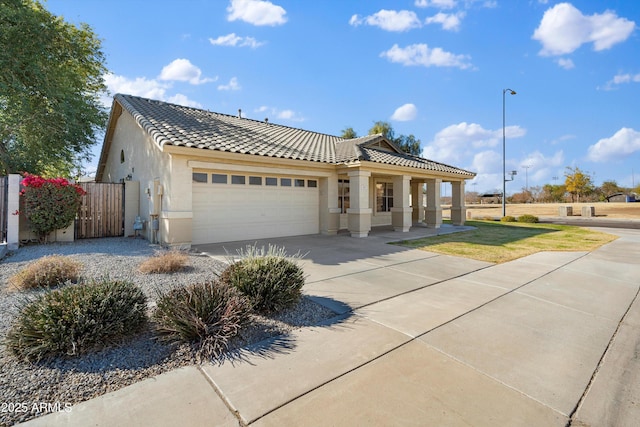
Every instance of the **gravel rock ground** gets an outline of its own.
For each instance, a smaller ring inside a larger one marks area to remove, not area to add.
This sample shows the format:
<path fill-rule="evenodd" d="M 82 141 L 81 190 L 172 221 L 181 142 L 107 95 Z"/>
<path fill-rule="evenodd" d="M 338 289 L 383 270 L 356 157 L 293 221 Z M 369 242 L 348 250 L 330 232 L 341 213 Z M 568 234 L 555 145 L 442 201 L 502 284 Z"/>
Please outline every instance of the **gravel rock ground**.
<path fill-rule="evenodd" d="M 224 265 L 205 255 L 189 253 L 189 268 L 170 274 L 143 274 L 137 271 L 139 264 L 163 249 L 142 239 L 122 238 L 78 240 L 74 243 L 25 246 L 0 261 L 0 356 L 0 425 L 12 425 L 42 415 L 40 404 L 57 405 L 63 408 L 118 389 L 136 382 L 195 362 L 191 348 L 187 345 L 169 344 L 155 340 L 151 330 L 147 330 L 124 344 L 80 357 L 30 364 L 19 360 L 7 351 L 3 342 L 6 334 L 26 298 L 36 296 L 40 291 L 18 292 L 8 289 L 8 279 L 29 263 L 43 256 L 57 254 L 70 256 L 84 264 L 83 278 L 109 277 L 113 279 L 128 280 L 140 286 L 152 302 L 160 291 L 174 287 L 213 279 Z M 274 336 L 286 336 L 293 329 L 317 324 L 335 316 L 333 312 L 303 297 L 297 306 L 273 318 L 254 316 L 252 324 L 230 343 L 229 350 L 222 358 L 241 357 L 242 349 Z"/>

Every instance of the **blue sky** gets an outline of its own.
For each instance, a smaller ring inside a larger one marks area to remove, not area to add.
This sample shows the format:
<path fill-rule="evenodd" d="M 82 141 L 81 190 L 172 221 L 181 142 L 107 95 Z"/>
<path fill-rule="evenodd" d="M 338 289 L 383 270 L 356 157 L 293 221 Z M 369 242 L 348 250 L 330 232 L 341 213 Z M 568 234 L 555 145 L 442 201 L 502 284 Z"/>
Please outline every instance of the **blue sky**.
<path fill-rule="evenodd" d="M 518 95 L 506 97 L 506 169 L 519 171 L 514 182 L 507 184 L 508 194 L 530 186 L 564 182 L 565 166 L 578 167 L 590 173 L 598 185 L 604 180 L 614 180 L 625 187 L 640 183 L 640 7 L 638 0 L 582 1 L 561 2 L 549 0 L 329 0 L 319 1 L 285 0 L 188 0 L 178 1 L 108 0 L 49 0 L 44 6 L 72 23 L 87 22 L 102 40 L 110 74 L 104 77 L 110 91 L 137 95 L 236 115 L 239 108 L 245 117 L 336 135 L 349 126 L 364 136 L 376 120 L 390 121 L 397 134 L 412 134 L 422 141 L 423 156 L 479 173 L 468 185 L 468 190 L 482 192 L 500 189 L 502 172 L 502 111 L 503 89 L 512 88 Z"/>

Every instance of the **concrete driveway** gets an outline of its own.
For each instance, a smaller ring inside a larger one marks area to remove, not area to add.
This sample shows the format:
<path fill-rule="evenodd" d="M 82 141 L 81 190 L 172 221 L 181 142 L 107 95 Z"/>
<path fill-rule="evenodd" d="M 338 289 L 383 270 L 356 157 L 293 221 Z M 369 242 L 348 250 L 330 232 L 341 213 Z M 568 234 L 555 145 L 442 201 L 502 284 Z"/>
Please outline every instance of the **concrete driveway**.
<path fill-rule="evenodd" d="M 420 228 L 407 234 L 376 230 L 368 239 L 354 239 L 347 236 L 310 236 L 271 240 L 293 252 L 307 253 L 303 266 L 309 275 L 305 293 L 340 314 L 326 324 L 298 330 L 291 337 L 282 337 L 245 352 L 241 359 L 216 365 L 184 368 L 75 406 L 73 411 L 35 419 L 28 425 L 117 425 L 240 425 L 273 426 L 291 425 L 320 426 L 328 425 L 541 426 L 635 426 L 640 418 L 640 304 L 637 300 L 640 283 L 640 230 L 607 230 L 621 238 L 591 253 L 541 253 L 500 265 L 447 256 L 386 244 L 393 240 L 434 232 Z M 245 242 L 199 247 L 216 258 L 233 252 Z"/>

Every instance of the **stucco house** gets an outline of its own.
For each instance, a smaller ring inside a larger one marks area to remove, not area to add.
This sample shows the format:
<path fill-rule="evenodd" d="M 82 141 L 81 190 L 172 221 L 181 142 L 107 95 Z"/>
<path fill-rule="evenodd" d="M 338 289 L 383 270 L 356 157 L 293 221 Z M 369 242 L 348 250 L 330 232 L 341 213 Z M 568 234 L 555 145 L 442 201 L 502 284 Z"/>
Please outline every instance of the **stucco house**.
<path fill-rule="evenodd" d="M 127 209 L 134 209 L 146 224 L 146 237 L 167 245 L 188 245 L 309 234 L 335 234 L 343 228 L 355 237 L 366 237 L 373 226 L 392 225 L 395 230 L 406 231 L 415 224 L 437 227 L 441 226 L 440 187 L 442 182 L 452 183 L 452 223 L 462 225 L 465 218 L 464 193 L 465 181 L 476 176 L 472 172 L 404 153 L 381 135 L 370 135 L 352 140 L 261 121 L 127 95 L 117 94 L 114 99 L 96 175 L 97 182 L 126 182 L 132 191 L 126 198 Z M 423 188 L 426 183 L 426 203 L 424 207 Z M 129 230 L 133 224 L 124 224 Z"/>

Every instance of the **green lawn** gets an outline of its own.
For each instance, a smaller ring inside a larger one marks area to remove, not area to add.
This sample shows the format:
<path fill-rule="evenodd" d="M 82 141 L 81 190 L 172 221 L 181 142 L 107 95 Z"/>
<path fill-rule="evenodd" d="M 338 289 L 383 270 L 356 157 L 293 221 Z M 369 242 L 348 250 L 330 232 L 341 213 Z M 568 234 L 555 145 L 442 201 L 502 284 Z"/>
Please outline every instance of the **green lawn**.
<path fill-rule="evenodd" d="M 585 228 L 573 226 L 549 224 L 535 224 L 503 223 L 487 221 L 467 221 L 465 225 L 475 226 L 475 230 L 406 241 L 396 242 L 395 244 L 443 254 L 458 256 L 496 263 L 502 263 L 542 251 L 590 251 L 616 239 L 618 237 L 608 234 L 589 230 Z"/>

